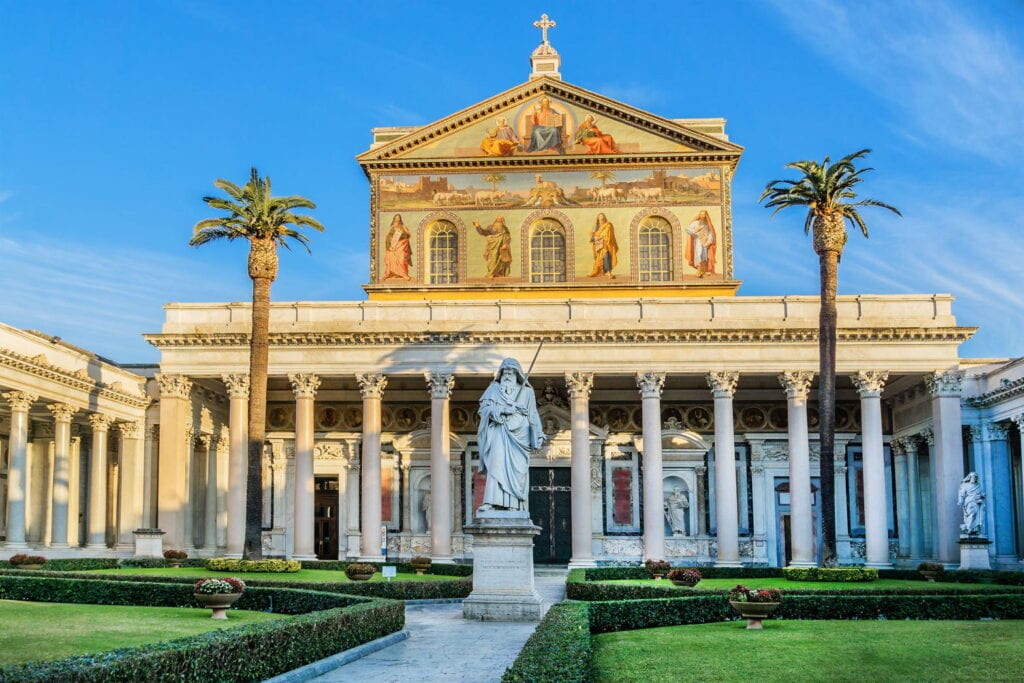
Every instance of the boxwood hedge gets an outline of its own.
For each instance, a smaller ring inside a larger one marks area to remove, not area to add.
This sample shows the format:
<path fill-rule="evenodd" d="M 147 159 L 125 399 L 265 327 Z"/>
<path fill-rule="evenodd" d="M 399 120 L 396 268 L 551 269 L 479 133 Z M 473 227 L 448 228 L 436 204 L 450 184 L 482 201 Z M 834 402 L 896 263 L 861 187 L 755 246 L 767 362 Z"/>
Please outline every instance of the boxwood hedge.
<path fill-rule="evenodd" d="M 528 640 L 513 664 L 502 677 L 502 683 L 522 683 L 540 681 L 558 681 L 562 683 L 584 683 L 588 681 L 592 656 L 589 609 L 588 603 L 562 603 L 553 606 Z"/>
<path fill-rule="evenodd" d="M 835 568 L 813 567 L 787 567 L 782 569 L 784 578 L 791 581 L 853 582 L 868 582 L 877 580 L 879 577 L 878 568 L 856 567 L 841 567 Z"/>
<path fill-rule="evenodd" d="M 254 681 L 270 677 L 399 630 L 404 626 L 404 607 L 398 602 L 282 588 L 249 588 L 236 605 L 240 608 L 270 610 L 296 617 L 221 630 L 170 641 L 59 660 L 0 668 L 0 682 L 21 681 L 32 683 L 159 680 L 192 681 Z M 0 576 L 0 598 L 8 599 L 95 604 L 166 606 L 195 606 L 190 589 L 180 584 L 135 584 L 122 581 L 86 581 L 48 576 L 31 577 L 7 575 Z"/>
<path fill-rule="evenodd" d="M 472 576 L 472 564 L 455 564 L 433 563 L 427 573 L 436 575 L 462 577 Z M 302 561 L 302 568 L 309 569 L 340 571 L 344 571 L 345 567 L 353 562 L 337 560 L 314 560 L 312 561 Z M 416 570 L 407 562 L 397 561 L 393 562 L 367 562 L 361 564 L 371 564 L 379 570 L 382 566 L 396 566 L 399 572 L 406 573 L 412 573 Z"/>

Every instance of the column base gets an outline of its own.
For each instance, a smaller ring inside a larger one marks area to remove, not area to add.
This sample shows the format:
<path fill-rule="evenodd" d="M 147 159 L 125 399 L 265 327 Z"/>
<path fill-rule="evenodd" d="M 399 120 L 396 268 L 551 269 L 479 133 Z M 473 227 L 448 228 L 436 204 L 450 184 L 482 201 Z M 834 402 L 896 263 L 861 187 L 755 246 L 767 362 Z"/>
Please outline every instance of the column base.
<path fill-rule="evenodd" d="M 295 554 L 290 558 L 291 560 L 306 561 L 316 561 L 318 558 L 314 555 L 301 555 Z"/>
<path fill-rule="evenodd" d="M 720 568 L 742 568 L 743 564 L 737 560 L 723 560 L 721 561 L 716 561 L 713 567 Z"/>
<path fill-rule="evenodd" d="M 100 550 L 105 551 L 109 550 L 108 546 L 104 543 L 87 543 L 84 547 L 85 550 Z"/>
<path fill-rule="evenodd" d="M 243 556 L 242 552 L 237 552 L 235 553 L 226 553 L 222 556 L 229 559 L 241 559 Z"/>
<path fill-rule="evenodd" d="M 894 567 L 893 563 L 889 562 L 865 562 L 864 565 L 865 568 L 873 568 L 882 570 L 893 569 Z"/>
<path fill-rule="evenodd" d="M 359 562 L 380 563 L 389 561 L 386 557 L 382 555 L 361 555 L 355 561 Z"/>
<path fill-rule="evenodd" d="M 29 549 L 29 545 L 25 542 L 6 542 L 3 547 L 7 550 L 25 550 Z"/>
<path fill-rule="evenodd" d="M 574 558 L 569 561 L 568 567 L 570 570 L 580 568 L 592 568 L 597 567 L 597 564 L 593 558 L 582 558 L 578 559 Z"/>
<path fill-rule="evenodd" d="M 792 561 L 786 566 L 793 568 L 815 568 L 818 566 L 816 562 L 812 561 L 806 561 L 802 560 L 800 561 Z"/>
<path fill-rule="evenodd" d="M 71 547 L 68 543 L 52 543 L 47 547 L 51 549 L 58 549 L 56 550 L 68 549 Z"/>
<path fill-rule="evenodd" d="M 998 568 L 1008 570 L 1016 570 L 1020 565 L 1020 561 L 1016 555 L 996 555 L 994 559 L 995 564 Z"/>
<path fill-rule="evenodd" d="M 439 564 L 455 564 L 454 557 L 450 555 L 431 555 L 431 562 Z"/>

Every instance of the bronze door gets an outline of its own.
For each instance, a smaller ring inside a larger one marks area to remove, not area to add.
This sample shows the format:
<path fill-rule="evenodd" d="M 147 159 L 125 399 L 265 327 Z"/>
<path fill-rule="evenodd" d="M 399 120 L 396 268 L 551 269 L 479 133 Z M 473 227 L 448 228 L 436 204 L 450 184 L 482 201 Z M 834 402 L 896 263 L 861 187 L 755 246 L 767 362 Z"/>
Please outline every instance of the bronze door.
<path fill-rule="evenodd" d="M 529 508 L 533 523 L 541 528 L 540 534 L 534 538 L 534 562 L 538 564 L 567 564 L 571 556 L 571 493 L 569 468 L 530 468 L 530 489 Z"/>
<path fill-rule="evenodd" d="M 336 477 L 324 478 L 315 478 L 315 547 L 317 559 L 338 560 L 338 534 L 339 530 L 338 515 L 339 498 L 338 481 Z"/>

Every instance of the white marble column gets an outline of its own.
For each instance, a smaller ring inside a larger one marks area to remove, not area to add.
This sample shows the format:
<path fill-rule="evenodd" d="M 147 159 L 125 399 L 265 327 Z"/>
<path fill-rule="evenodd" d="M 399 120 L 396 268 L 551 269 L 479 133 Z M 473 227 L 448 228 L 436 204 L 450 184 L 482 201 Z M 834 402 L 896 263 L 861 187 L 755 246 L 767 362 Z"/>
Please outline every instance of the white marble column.
<path fill-rule="evenodd" d="M 214 430 L 216 435 L 217 467 L 216 508 L 216 527 L 215 531 L 216 545 L 221 554 L 226 551 L 227 543 L 228 507 L 230 460 L 230 430 L 227 425 L 222 424 Z"/>
<path fill-rule="evenodd" d="M 227 542 L 226 557 L 241 558 L 244 549 L 246 492 L 247 480 L 248 418 L 249 375 L 245 374 L 224 374 L 222 379 L 227 388 L 230 402 L 229 413 L 230 446 L 228 472 L 227 522 Z"/>
<path fill-rule="evenodd" d="M 440 372 L 426 372 L 425 376 L 428 392 L 431 398 L 431 453 L 430 460 L 431 492 L 430 511 L 431 558 L 434 562 L 453 563 L 452 548 L 452 482 L 450 448 L 449 403 L 455 379 L 452 374 Z"/>
<path fill-rule="evenodd" d="M 346 470 L 345 474 L 346 484 L 345 496 L 346 506 L 346 520 L 344 557 L 358 558 L 360 551 L 359 543 L 361 518 L 360 513 L 360 482 L 361 460 L 358 455 L 350 454 L 345 464 Z"/>
<path fill-rule="evenodd" d="M 106 549 L 107 459 L 109 427 L 113 420 L 110 416 L 99 414 L 91 414 L 88 419 L 92 428 L 92 441 L 89 462 L 87 540 L 86 548 L 94 550 Z"/>
<path fill-rule="evenodd" d="M 788 412 L 788 447 L 790 503 L 790 538 L 791 558 L 789 566 L 808 567 L 817 565 L 814 542 L 814 531 L 807 415 L 807 396 L 815 373 L 807 371 L 792 371 L 779 375 L 780 382 L 786 392 Z"/>
<path fill-rule="evenodd" d="M 11 409 L 7 489 L 7 511 L 6 518 L 7 532 L 5 548 L 11 550 L 21 550 L 27 548 L 26 531 L 27 462 L 29 410 L 38 397 L 21 391 L 3 392 L 3 398 L 7 400 Z"/>
<path fill-rule="evenodd" d="M 295 431 L 295 474 L 293 535 L 293 559 L 310 560 L 316 559 L 314 535 L 314 474 L 313 457 L 314 435 L 314 403 L 316 392 L 320 384 L 320 378 L 313 374 L 293 374 L 289 376 L 296 402 Z"/>
<path fill-rule="evenodd" d="M 188 498 L 188 462 L 191 452 L 192 409 L 190 402 L 192 383 L 186 376 L 157 374 L 156 378 L 160 389 L 159 413 L 160 417 L 158 472 L 158 517 L 155 523 L 164 531 L 163 544 L 166 549 L 182 549 L 191 539 L 186 537 L 186 509 Z"/>
<path fill-rule="evenodd" d="M 592 509 L 589 400 L 593 384 L 593 373 L 576 372 L 564 374 L 570 400 L 571 442 L 571 504 L 572 526 L 572 555 L 569 565 L 570 569 L 596 566 L 593 556 Z M 664 547 L 663 530 L 661 545 L 652 545 L 655 549 Z M 645 458 L 649 447 L 645 439 Z M 660 433 L 657 441 L 660 448 Z M 645 542 L 647 537 L 645 523 Z"/>
<path fill-rule="evenodd" d="M 851 377 L 861 399 L 862 444 L 866 557 L 864 566 L 885 569 L 892 568 L 889 552 L 887 509 L 890 504 L 886 490 L 883 436 L 882 432 L 881 393 L 889 371 L 861 371 Z"/>
<path fill-rule="evenodd" d="M 907 440 L 905 437 L 895 438 L 891 441 L 891 448 L 893 456 L 896 502 L 896 528 L 898 540 L 898 555 L 903 558 L 909 557 L 909 506 L 907 456 L 906 444 Z"/>
<path fill-rule="evenodd" d="M 923 512 L 921 504 L 921 494 L 919 456 L 919 437 L 915 435 L 907 438 L 905 444 L 907 455 L 907 506 L 909 545 L 909 558 L 914 559 L 922 559 L 924 554 L 923 519 Z"/>
<path fill-rule="evenodd" d="M 739 567 L 738 512 L 735 448 L 733 420 L 733 398 L 739 378 L 738 372 L 710 372 L 706 378 L 714 396 L 715 432 L 715 478 L 717 545 L 716 567 Z"/>
<path fill-rule="evenodd" d="M 122 549 L 134 549 L 134 530 L 142 526 L 143 496 L 144 421 L 116 423 L 121 436 L 120 471 L 119 483 L 120 491 L 120 502 L 118 518 L 118 545 Z"/>
<path fill-rule="evenodd" d="M 983 487 L 988 489 L 995 525 L 987 534 L 994 543 L 995 561 L 999 568 L 1017 567 L 1016 540 L 1014 533 L 1014 508 L 1012 478 L 1008 437 L 1009 423 L 1001 422 L 989 422 L 984 427 L 983 436 L 988 441 L 992 474 L 988 482 L 982 481 Z"/>
<path fill-rule="evenodd" d="M 207 447 L 205 481 L 203 545 L 207 549 L 215 549 L 217 532 L 217 491 L 220 483 L 219 478 L 220 466 L 218 458 L 219 454 L 218 431 L 214 427 L 214 433 L 210 435 Z"/>
<path fill-rule="evenodd" d="M 642 432 L 643 438 L 642 471 L 643 493 L 643 530 L 644 560 L 663 560 L 665 556 L 664 521 L 663 515 L 664 503 L 664 491 L 662 453 L 661 414 L 661 396 L 666 376 L 665 373 L 648 372 L 636 374 L 636 379 L 642 400 Z"/>
<path fill-rule="evenodd" d="M 381 498 L 382 494 L 381 481 L 381 405 L 383 392 L 387 383 L 387 378 L 381 373 L 356 374 L 363 400 L 362 444 L 361 463 L 361 501 L 362 505 L 360 530 L 361 536 L 361 561 L 381 561 L 385 559 L 381 551 L 381 531 L 382 519 Z"/>
<path fill-rule="evenodd" d="M 935 549 L 938 560 L 952 568 L 959 565 L 960 555 L 958 542 L 960 525 L 962 517 L 957 502 L 958 489 L 964 475 L 963 464 L 963 448 L 960 397 L 962 388 L 963 373 L 956 371 L 930 374 L 925 380 L 932 397 L 931 404 L 935 445 L 933 463 L 934 503 L 936 523 L 936 535 Z"/>
<path fill-rule="evenodd" d="M 52 481 L 52 500 L 50 546 L 54 548 L 69 548 L 68 518 L 71 442 L 71 420 L 77 409 L 67 404 L 58 403 L 47 405 L 54 417 L 54 463 Z"/>

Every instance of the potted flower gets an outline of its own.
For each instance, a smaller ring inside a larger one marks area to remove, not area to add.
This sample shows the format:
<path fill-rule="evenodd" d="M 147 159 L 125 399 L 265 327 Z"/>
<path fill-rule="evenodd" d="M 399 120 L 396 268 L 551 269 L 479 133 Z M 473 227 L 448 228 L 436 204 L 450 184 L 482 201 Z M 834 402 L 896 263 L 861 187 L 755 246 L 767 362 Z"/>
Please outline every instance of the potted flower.
<path fill-rule="evenodd" d="M 12 556 L 9 561 L 12 566 L 22 569 L 40 569 L 46 561 L 45 557 L 22 554 L 17 554 Z"/>
<path fill-rule="evenodd" d="M 370 579 L 377 570 L 373 565 L 362 563 L 351 563 L 346 566 L 344 571 L 349 580 L 354 581 L 365 581 Z"/>
<path fill-rule="evenodd" d="M 416 572 L 417 575 L 423 575 L 428 570 L 429 570 L 432 564 L 432 560 L 429 557 L 417 556 L 410 559 L 410 564 Z"/>
<path fill-rule="evenodd" d="M 670 563 L 664 560 L 647 560 L 644 565 L 647 569 L 656 580 L 660 580 L 662 578 L 670 571 L 671 567 Z"/>
<path fill-rule="evenodd" d="M 917 568 L 918 572 L 929 582 L 935 582 L 937 576 L 943 572 L 944 572 L 944 567 L 941 563 L 931 562 L 921 562 Z"/>
<path fill-rule="evenodd" d="M 701 580 L 702 576 L 698 570 L 691 568 L 682 569 L 676 568 L 668 572 L 667 577 L 675 586 L 690 587 L 694 587 Z"/>
<path fill-rule="evenodd" d="M 226 610 L 241 597 L 246 587 L 244 581 L 233 577 L 200 579 L 194 585 L 193 594 L 197 601 L 204 606 L 212 609 L 212 619 L 227 619 Z"/>
<path fill-rule="evenodd" d="M 170 564 L 171 568 L 180 568 L 183 560 L 187 559 L 188 555 L 185 551 L 172 549 L 168 549 L 163 552 L 163 556 Z"/>
<path fill-rule="evenodd" d="M 762 619 L 769 617 L 780 604 L 782 597 L 781 591 L 775 588 L 757 589 L 752 589 L 742 585 L 738 585 L 730 590 L 728 598 L 731 606 L 744 618 L 748 620 L 746 629 L 762 629 Z"/>

